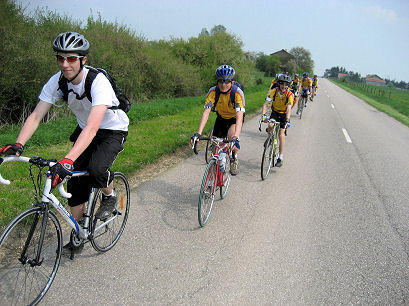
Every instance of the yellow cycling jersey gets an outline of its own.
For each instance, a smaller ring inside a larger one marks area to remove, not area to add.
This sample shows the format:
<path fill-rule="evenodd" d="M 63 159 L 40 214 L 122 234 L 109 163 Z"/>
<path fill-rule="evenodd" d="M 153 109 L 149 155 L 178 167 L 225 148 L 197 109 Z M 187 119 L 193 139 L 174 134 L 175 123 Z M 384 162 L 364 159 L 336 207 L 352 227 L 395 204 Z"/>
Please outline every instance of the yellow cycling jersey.
<path fill-rule="evenodd" d="M 318 80 L 319 79 L 313 79 L 312 81 L 312 85 L 315 86 L 317 86 Z"/>
<path fill-rule="evenodd" d="M 292 79 L 292 83 L 296 85 L 298 85 L 299 80 L 298 76 L 296 79 L 296 77 Z"/>
<path fill-rule="evenodd" d="M 219 115 L 224 119 L 230 119 L 236 116 L 236 112 L 241 111 L 245 112 L 245 100 L 243 91 L 238 87 L 235 96 L 235 106 L 230 100 L 230 91 L 226 93 L 220 93 L 219 99 L 216 105 L 216 110 Z M 217 85 L 210 88 L 206 98 L 204 108 L 212 108 L 215 102 L 216 88 Z"/>
<path fill-rule="evenodd" d="M 301 81 L 301 88 L 303 89 L 310 88 L 308 87 L 312 86 L 312 80 L 309 78 L 303 78 Z"/>
<path fill-rule="evenodd" d="M 272 110 L 273 110 L 280 113 L 285 113 L 288 105 L 292 105 L 294 101 L 294 96 L 292 92 L 288 89 L 287 89 L 285 93 L 281 94 L 279 89 L 277 88 L 273 88 L 267 96 L 266 100 L 270 102 L 272 101 Z"/>

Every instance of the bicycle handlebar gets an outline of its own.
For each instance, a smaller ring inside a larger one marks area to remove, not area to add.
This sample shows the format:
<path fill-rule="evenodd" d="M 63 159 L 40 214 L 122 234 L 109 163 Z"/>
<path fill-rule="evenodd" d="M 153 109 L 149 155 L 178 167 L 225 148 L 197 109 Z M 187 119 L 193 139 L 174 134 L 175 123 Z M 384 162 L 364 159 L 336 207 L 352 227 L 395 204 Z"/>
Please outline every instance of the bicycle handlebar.
<path fill-rule="evenodd" d="M 195 137 L 194 139 L 194 143 L 192 147 L 193 150 L 196 155 L 198 154 L 197 148 L 197 144 L 198 140 L 211 140 L 219 142 L 228 143 L 235 142 L 235 139 L 230 140 L 216 137 L 215 136 L 209 137 L 205 137 L 201 136 L 199 137 Z"/>
<path fill-rule="evenodd" d="M 270 118 L 267 122 L 263 122 L 262 119 L 259 119 L 259 130 L 261 133 L 261 123 L 274 123 L 272 124 L 280 123 L 275 120 L 276 119 Z"/>
<path fill-rule="evenodd" d="M 0 157 L 0 167 L 3 163 L 7 162 L 16 161 L 27 162 L 35 165 L 42 166 L 46 166 L 51 167 L 56 164 L 57 160 L 55 159 L 45 159 L 37 156 L 33 156 L 32 158 L 21 156 L 8 156 L 6 157 Z M 64 188 L 63 183 L 67 180 L 65 179 L 64 178 L 63 182 L 57 185 L 59 193 L 65 198 L 71 198 L 71 193 L 66 192 Z M 9 185 L 10 185 L 10 181 L 3 178 L 0 172 L 0 184 Z M 46 185 L 49 189 L 50 191 L 51 189 L 51 178 L 47 175 Z"/>
<path fill-rule="evenodd" d="M 271 118 L 271 120 L 270 118 L 267 122 L 263 122 L 262 119 L 259 119 L 259 130 L 261 133 L 261 123 L 268 123 L 279 124 L 279 122 Z M 284 134 L 285 132 L 285 136 L 287 136 L 287 129 L 288 129 L 286 125 L 285 129 Z"/>

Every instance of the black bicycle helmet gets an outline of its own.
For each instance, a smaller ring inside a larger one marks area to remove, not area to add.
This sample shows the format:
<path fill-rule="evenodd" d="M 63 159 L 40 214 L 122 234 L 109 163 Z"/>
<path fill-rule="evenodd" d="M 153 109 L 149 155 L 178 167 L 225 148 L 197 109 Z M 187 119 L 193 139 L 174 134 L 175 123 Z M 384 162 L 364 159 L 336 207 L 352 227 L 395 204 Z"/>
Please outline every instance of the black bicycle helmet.
<path fill-rule="evenodd" d="M 217 80 L 232 81 L 235 75 L 235 71 L 234 68 L 228 65 L 220 65 L 216 70 L 215 75 Z"/>
<path fill-rule="evenodd" d="M 56 52 L 64 52 L 68 53 L 70 52 L 77 53 L 82 56 L 88 55 L 90 45 L 83 35 L 75 32 L 63 32 L 58 35 L 55 39 L 53 43 L 53 50 Z"/>

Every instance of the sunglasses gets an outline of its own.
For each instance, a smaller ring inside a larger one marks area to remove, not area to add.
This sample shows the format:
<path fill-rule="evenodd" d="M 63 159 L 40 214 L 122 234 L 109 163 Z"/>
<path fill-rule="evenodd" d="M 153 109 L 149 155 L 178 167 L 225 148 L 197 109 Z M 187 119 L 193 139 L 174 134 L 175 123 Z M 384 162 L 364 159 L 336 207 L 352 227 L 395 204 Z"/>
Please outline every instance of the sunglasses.
<path fill-rule="evenodd" d="M 56 55 L 57 61 L 63 63 L 65 60 L 70 63 L 74 63 L 79 59 L 85 57 L 83 56 L 65 56 L 57 54 Z"/>
<path fill-rule="evenodd" d="M 279 80 L 278 85 L 286 85 L 287 87 L 288 83 L 280 81 Z"/>
<path fill-rule="evenodd" d="M 232 82 L 232 80 L 218 80 L 218 82 L 226 84 L 228 84 Z"/>

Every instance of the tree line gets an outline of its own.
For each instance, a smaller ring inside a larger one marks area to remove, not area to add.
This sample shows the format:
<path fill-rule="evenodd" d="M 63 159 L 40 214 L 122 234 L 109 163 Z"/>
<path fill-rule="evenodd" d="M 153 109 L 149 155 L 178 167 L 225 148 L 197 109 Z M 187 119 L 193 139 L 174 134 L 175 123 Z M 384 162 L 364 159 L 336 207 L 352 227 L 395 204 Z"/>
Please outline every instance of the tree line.
<path fill-rule="evenodd" d="M 246 56 L 242 49 L 243 43 L 239 37 L 228 32 L 224 26 L 218 24 L 209 31 L 205 29 L 198 36 L 187 39 L 173 38 L 168 40 L 150 41 L 137 34 L 126 26 L 103 20 L 100 15 L 88 17 L 86 21 L 73 20 L 69 17 L 60 15 L 45 8 L 38 8 L 32 16 L 27 16 L 22 7 L 13 0 L 0 0 L 0 54 L 2 61 L 0 68 L 0 125 L 21 123 L 36 105 L 42 87 L 52 75 L 59 71 L 52 47 L 52 42 L 58 33 L 68 31 L 75 31 L 84 35 L 91 44 L 87 65 L 104 68 L 115 78 L 118 85 L 130 99 L 134 103 L 153 99 L 189 96 L 197 96 L 205 93 L 208 88 L 214 84 L 214 72 L 217 66 L 228 63 L 236 69 L 238 81 L 247 87 L 254 85 L 255 65 Z M 52 108 L 54 112 L 47 119 L 62 115 L 58 108 Z"/>
<path fill-rule="evenodd" d="M 353 71 L 348 71 L 343 67 L 336 66 L 329 69 L 326 69 L 324 73 L 324 77 L 333 78 L 338 78 L 338 73 L 346 74 L 346 76 L 342 78 L 349 82 L 358 83 L 365 83 L 365 78 L 361 76 L 362 75 L 358 73 Z M 409 89 L 409 82 L 402 81 L 398 81 L 387 79 L 385 79 L 386 83 L 386 85 L 390 87 L 394 87 L 402 89 Z"/>

